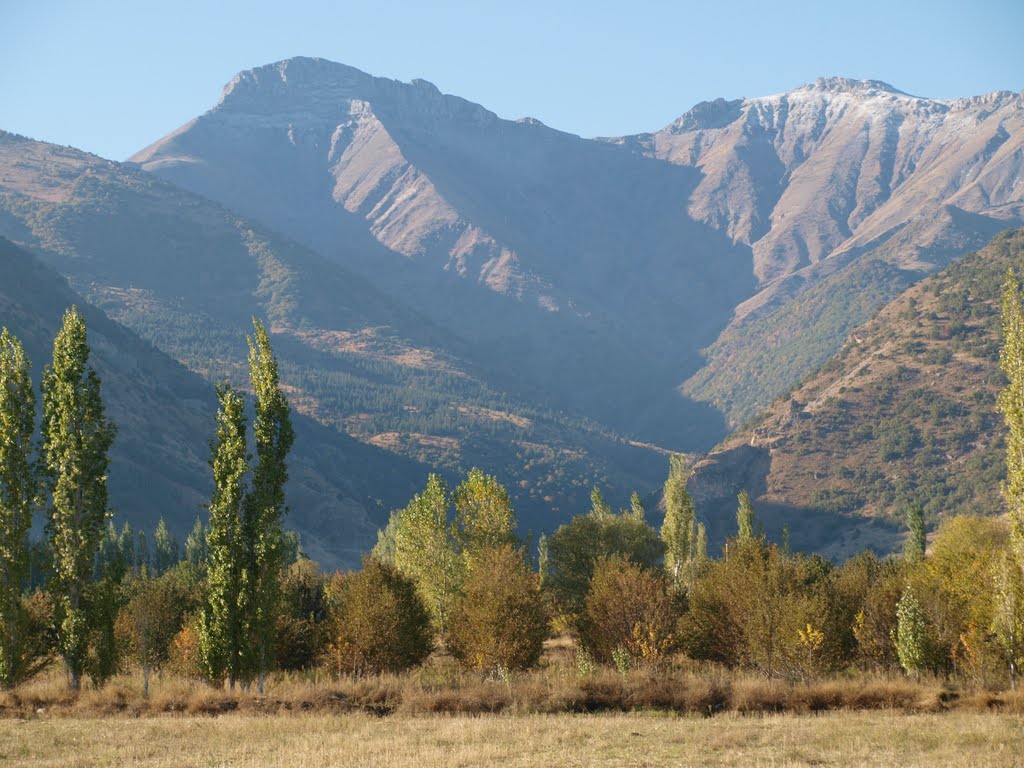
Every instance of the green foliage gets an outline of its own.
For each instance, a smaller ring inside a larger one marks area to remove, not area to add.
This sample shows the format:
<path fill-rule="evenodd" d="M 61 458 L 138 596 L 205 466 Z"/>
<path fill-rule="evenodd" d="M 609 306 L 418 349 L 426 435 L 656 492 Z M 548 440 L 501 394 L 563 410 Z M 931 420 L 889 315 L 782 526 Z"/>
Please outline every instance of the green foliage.
<path fill-rule="evenodd" d="M 486 672 L 523 670 L 534 666 L 540 658 L 547 633 L 547 619 L 539 590 L 539 578 L 528 568 L 521 551 L 506 543 L 480 550 L 470 561 L 462 589 L 455 601 L 447 644 L 454 656 L 471 669 Z"/>
<path fill-rule="evenodd" d="M 696 522 L 693 501 L 687 489 L 687 478 L 688 470 L 682 456 L 674 455 L 670 457 L 669 474 L 663 489 L 663 496 L 665 507 L 665 514 L 660 536 L 665 548 L 664 564 L 674 589 L 679 589 L 688 579 L 691 574 L 691 564 L 698 555 L 695 526 Z M 704 546 L 706 553 L 706 536 Z"/>
<path fill-rule="evenodd" d="M 455 508 L 455 537 L 462 554 L 471 560 L 478 552 L 492 550 L 507 544 L 512 545 L 516 544 L 515 528 L 517 523 L 508 492 L 495 478 L 474 467 L 452 495 Z"/>
<path fill-rule="evenodd" d="M 84 319 L 73 307 L 64 314 L 63 325 L 54 342 L 53 361 L 43 372 L 42 464 L 50 497 L 47 519 L 47 531 L 52 557 L 53 585 L 58 617 L 58 644 L 68 672 L 70 686 L 78 689 L 85 663 L 91 621 L 87 592 L 92 578 L 93 561 L 101 541 L 108 513 L 106 478 L 109 452 L 116 430 L 104 415 L 99 376 L 88 365 L 89 350 Z"/>
<path fill-rule="evenodd" d="M 447 620 L 452 601 L 459 587 L 462 565 L 457 553 L 452 528 L 448 519 L 450 496 L 447 485 L 439 475 L 429 474 L 425 491 L 413 498 L 399 514 L 395 538 L 395 564 L 400 571 L 413 580 L 439 631 L 444 632 L 448 625 Z"/>
<path fill-rule="evenodd" d="M 209 528 L 206 536 L 208 553 L 206 603 L 202 608 L 199 632 L 202 662 L 205 673 L 211 681 L 218 682 L 227 677 L 230 685 L 247 679 L 252 666 L 251 633 L 252 608 L 249 603 L 251 578 L 243 521 L 243 507 L 245 500 L 244 478 L 248 470 L 248 459 L 243 398 L 228 385 L 221 385 L 216 389 L 220 405 L 217 416 L 216 438 L 212 446 L 211 466 L 213 470 L 214 490 L 209 507 Z"/>
<path fill-rule="evenodd" d="M 328 664 L 338 674 L 360 675 L 401 672 L 423 663 L 434 647 L 430 613 L 419 595 L 416 584 L 390 565 L 366 558 L 361 571 L 335 574 L 327 589 L 329 624 Z"/>
<path fill-rule="evenodd" d="M 905 514 L 908 533 L 904 547 L 904 556 L 908 562 L 914 563 L 924 559 L 926 547 L 926 533 L 923 507 L 913 504 L 906 508 Z"/>
<path fill-rule="evenodd" d="M 755 537 L 755 529 L 756 525 L 754 512 L 748 492 L 744 490 L 740 492 L 738 498 L 737 521 L 737 540 L 742 543 L 749 543 L 753 541 Z"/>
<path fill-rule="evenodd" d="M 1024 569 L 1024 312 L 1021 305 L 1020 289 L 1012 270 L 1007 271 L 1002 290 L 1002 345 L 1000 353 L 1000 364 L 1007 382 L 999 394 L 998 407 L 1004 418 L 1007 430 L 1005 459 L 1006 463 L 1006 478 L 1004 494 L 1010 513 L 1012 547 L 1020 567 Z"/>
<path fill-rule="evenodd" d="M 327 615 L 326 581 L 313 561 L 303 558 L 286 567 L 281 577 L 281 608 L 279 612 L 276 636 L 276 656 L 278 667 L 283 670 L 303 670 L 315 668 L 324 655 L 326 639 L 324 627 Z"/>
<path fill-rule="evenodd" d="M 3 328 L 0 332 L 0 687 L 9 688 L 23 680 L 30 671 L 30 660 L 26 658 L 26 647 L 30 641 L 24 635 L 26 620 L 21 599 L 29 574 L 29 534 L 37 492 L 32 461 L 32 437 L 34 432 L 36 399 L 30 376 L 30 365 L 19 340 Z"/>
<path fill-rule="evenodd" d="M 550 574 L 544 585 L 553 594 L 562 610 L 571 614 L 581 611 L 589 587 L 595 563 L 602 558 L 616 555 L 627 557 L 638 566 L 650 568 L 656 565 L 663 555 L 663 545 L 657 534 L 642 518 L 631 512 L 613 514 L 595 489 L 595 504 L 590 514 L 577 516 L 557 529 L 550 538 L 548 544 Z"/>
<path fill-rule="evenodd" d="M 281 389 L 277 361 L 273 354 L 266 328 L 253 317 L 254 335 L 248 338 L 250 378 L 255 396 L 256 417 L 253 423 L 257 461 L 252 474 L 252 484 L 243 504 L 244 520 L 243 524 L 245 553 L 249 573 L 246 585 L 250 592 L 247 602 L 252 612 L 250 628 L 255 670 L 259 677 L 259 691 L 262 695 L 265 674 L 274 666 L 274 636 L 277 620 L 280 575 L 284 564 L 285 552 L 282 521 L 285 514 L 285 484 L 288 478 L 287 458 L 294 441 L 294 431 L 291 424 L 289 404 Z"/>
<path fill-rule="evenodd" d="M 895 646 L 900 665 L 908 675 L 918 677 L 925 668 L 928 660 L 927 629 L 923 612 L 919 603 L 912 590 L 908 587 L 904 592 L 897 606 L 897 624 L 894 639 Z"/>

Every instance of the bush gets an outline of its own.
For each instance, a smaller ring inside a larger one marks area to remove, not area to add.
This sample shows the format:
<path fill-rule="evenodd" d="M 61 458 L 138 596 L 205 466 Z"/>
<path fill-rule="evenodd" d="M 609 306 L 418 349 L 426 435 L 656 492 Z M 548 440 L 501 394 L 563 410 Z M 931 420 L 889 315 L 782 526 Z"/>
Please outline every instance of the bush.
<path fill-rule="evenodd" d="M 301 559 L 286 568 L 281 576 L 281 610 L 277 618 L 275 654 L 278 668 L 287 671 L 303 670 L 315 667 L 325 653 L 323 624 L 327 616 L 327 607 L 325 593 L 325 581 L 313 560 Z"/>
<path fill-rule="evenodd" d="M 539 577 L 527 567 L 521 552 L 508 545 L 489 548 L 477 553 L 470 562 L 462 593 L 456 600 L 448 642 L 452 654 L 464 664 L 477 671 L 522 670 L 534 666 L 540 658 L 547 633 L 547 619 L 539 590 Z"/>
<path fill-rule="evenodd" d="M 430 615 L 418 594 L 414 582 L 401 574 L 394 567 L 371 558 L 365 558 L 362 571 L 335 574 L 327 588 L 329 637 L 328 656 L 331 666 L 340 674 L 372 674 L 386 672 L 399 672 L 421 664 L 434 649 Z"/>
<path fill-rule="evenodd" d="M 626 659 L 637 665 L 659 663 L 674 649 L 676 642 L 676 628 L 679 612 L 662 576 L 622 557 L 614 556 L 600 559 L 595 566 L 579 627 L 580 641 L 599 662 L 614 663 L 619 667 L 627 666 Z"/>

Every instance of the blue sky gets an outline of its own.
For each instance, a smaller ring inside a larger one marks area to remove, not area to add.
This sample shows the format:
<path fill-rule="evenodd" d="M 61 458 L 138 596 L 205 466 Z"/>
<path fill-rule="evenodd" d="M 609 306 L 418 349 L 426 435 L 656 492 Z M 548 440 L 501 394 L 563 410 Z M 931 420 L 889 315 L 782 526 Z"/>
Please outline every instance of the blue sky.
<path fill-rule="evenodd" d="M 659 129 L 700 100 L 762 95 L 782 91 L 827 74 L 879 79 L 915 94 L 943 98 L 978 94 L 997 89 L 1024 90 L 1023 0 L 802 2 L 739 2 L 732 0 L 661 2 L 546 1 L 404 2 L 177 0 L 171 3 L 34 0 L 0 0 L 0 128 L 122 159 L 214 105 L 224 84 L 239 70 L 297 55 L 320 56 L 403 81 L 423 77 L 445 91 L 476 101 L 504 117 L 534 116 L 554 127 L 587 136 L 624 134 Z"/>

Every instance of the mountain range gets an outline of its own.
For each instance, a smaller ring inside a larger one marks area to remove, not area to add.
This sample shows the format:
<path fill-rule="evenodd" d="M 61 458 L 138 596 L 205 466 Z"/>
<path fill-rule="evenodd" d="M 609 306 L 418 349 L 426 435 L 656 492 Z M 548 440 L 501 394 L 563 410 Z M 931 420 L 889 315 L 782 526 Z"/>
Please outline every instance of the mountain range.
<path fill-rule="evenodd" d="M 292 401 L 339 457 L 361 455 L 362 476 L 341 497 L 359 500 L 342 511 L 326 484 L 318 513 L 303 528 L 325 559 L 350 562 L 391 507 L 433 467 L 454 476 L 477 464 L 497 473 L 512 489 L 526 527 L 546 531 L 583 507 L 590 484 L 600 483 L 617 503 L 635 489 L 652 492 L 666 473 L 668 452 L 734 451 L 750 434 L 725 439 L 842 348 L 848 335 L 928 273 L 945 267 L 1008 227 L 1024 225 L 1024 106 L 1021 94 L 1002 92 L 952 102 L 913 97 L 881 82 L 830 78 L 770 97 L 702 103 L 654 134 L 587 140 L 527 119 L 510 121 L 422 81 L 399 83 L 320 59 L 297 58 L 239 73 L 213 108 L 121 163 L 0 133 L 0 232 L 65 276 L 82 297 L 206 381 L 244 378 L 244 334 L 252 314 L 267 317 Z M 803 494 L 791 498 L 762 477 L 758 495 L 809 520 L 847 513 L 862 502 Z M 696 486 L 714 486 L 720 455 L 697 473 Z M 800 545 L 822 547 L 810 521 Z"/>

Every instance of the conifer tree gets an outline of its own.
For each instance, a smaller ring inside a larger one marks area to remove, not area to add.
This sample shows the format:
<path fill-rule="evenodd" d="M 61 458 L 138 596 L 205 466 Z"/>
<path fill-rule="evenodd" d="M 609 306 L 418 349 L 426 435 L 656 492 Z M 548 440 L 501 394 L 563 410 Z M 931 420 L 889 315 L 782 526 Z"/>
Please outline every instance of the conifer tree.
<path fill-rule="evenodd" d="M 58 646 L 65 663 L 70 687 L 79 689 L 85 661 L 90 623 L 87 589 L 91 581 L 95 556 L 102 539 L 108 512 L 107 476 L 108 453 L 116 432 L 104 414 L 99 377 L 88 364 L 89 351 L 85 321 L 73 306 L 64 315 L 62 327 L 54 342 L 53 362 L 43 373 L 43 392 L 42 459 L 50 500 L 47 518 L 47 532 L 52 557 L 53 591 L 58 613 Z"/>
<path fill-rule="evenodd" d="M 904 547 L 904 558 L 912 564 L 920 561 L 925 557 L 926 543 L 926 532 L 923 508 L 916 504 L 912 504 L 907 507 L 905 512 L 908 535 Z"/>
<path fill-rule="evenodd" d="M 200 620 L 200 653 L 205 673 L 213 681 L 222 681 L 226 676 L 231 689 L 237 682 L 246 680 L 252 666 L 251 639 L 250 571 L 246 548 L 243 514 L 245 498 L 244 480 L 248 469 L 248 459 L 243 397 L 226 384 L 217 387 L 218 403 L 216 439 L 211 446 L 214 489 L 209 508 L 209 528 L 207 534 L 207 593 Z"/>
<path fill-rule="evenodd" d="M 661 531 L 661 539 L 665 546 L 665 568 L 672 587 L 677 590 L 685 580 L 689 563 L 693 559 L 695 548 L 695 512 L 692 499 L 687 489 L 687 468 L 682 456 L 674 455 L 670 457 L 669 474 L 664 486 L 663 493 L 665 508 L 665 515 Z"/>
<path fill-rule="evenodd" d="M 29 536 L 36 493 L 32 457 L 32 440 L 35 424 L 35 395 L 30 376 L 30 365 L 19 340 L 3 328 L 0 332 L 0 687 L 13 687 L 22 677 L 25 671 L 23 664 L 25 639 L 22 635 L 24 624 L 20 599 L 29 573 Z"/>
<path fill-rule="evenodd" d="M 248 601 L 253 611 L 252 622 L 254 660 L 258 677 L 258 690 L 262 694 L 266 675 L 274 663 L 274 632 L 277 620 L 280 576 L 284 562 L 283 519 L 287 511 L 285 504 L 285 486 L 288 477 L 287 458 L 294 441 L 289 404 L 280 386 L 277 361 L 273 354 L 265 327 L 254 318 L 254 335 L 248 338 L 250 375 L 254 393 L 256 418 L 253 424 L 257 461 L 253 471 L 252 488 L 245 501 L 245 535 L 251 578 L 248 584 L 251 593 Z"/>

